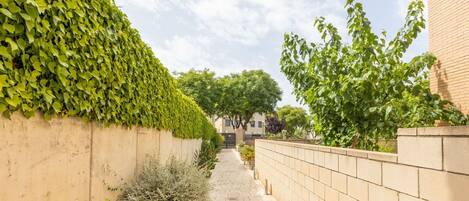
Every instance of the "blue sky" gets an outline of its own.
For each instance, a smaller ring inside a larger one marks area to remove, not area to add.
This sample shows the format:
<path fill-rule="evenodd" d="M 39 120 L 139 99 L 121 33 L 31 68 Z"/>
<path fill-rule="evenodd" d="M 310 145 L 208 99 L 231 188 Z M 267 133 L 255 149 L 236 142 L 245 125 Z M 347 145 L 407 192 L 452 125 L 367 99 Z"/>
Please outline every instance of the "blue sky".
<path fill-rule="evenodd" d="M 262 69 L 270 74 L 279 84 L 283 91 L 283 99 L 278 105 L 299 105 L 292 93 L 292 87 L 280 71 L 279 61 L 284 32 L 294 32 L 312 41 L 318 41 L 319 37 L 312 23 L 315 17 L 324 16 L 328 22 L 333 22 L 342 34 L 346 36 L 346 13 L 343 8 L 344 0 L 116 0 L 116 4 L 126 13 L 133 26 L 139 31 L 144 41 L 152 47 L 156 55 L 171 72 L 178 71 L 186 71 L 192 68 L 197 69 L 208 68 L 220 75 L 239 72 L 245 69 Z M 394 36 L 404 22 L 406 8 L 410 0 L 357 0 L 362 3 L 376 33 L 386 30 L 389 38 Z M 428 47 L 428 34 L 425 30 L 414 43 L 408 52 L 406 58 L 426 52 Z"/>

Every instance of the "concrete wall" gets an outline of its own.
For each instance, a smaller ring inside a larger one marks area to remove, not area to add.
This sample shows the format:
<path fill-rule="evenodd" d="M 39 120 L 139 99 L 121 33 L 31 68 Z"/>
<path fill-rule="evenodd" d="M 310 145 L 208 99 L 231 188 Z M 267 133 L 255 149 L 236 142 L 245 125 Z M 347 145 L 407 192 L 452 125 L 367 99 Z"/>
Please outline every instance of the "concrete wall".
<path fill-rule="evenodd" d="M 468 24 L 469 14 L 469 3 L 464 0 L 429 0 L 429 50 L 438 58 L 438 63 L 431 69 L 430 82 L 431 88 L 433 93 L 437 93 L 446 99 L 453 101 L 465 113 L 469 113 L 469 94 L 466 92 L 469 87 L 469 79 L 466 78 L 469 76 L 469 28 Z"/>
<path fill-rule="evenodd" d="M 43 119 L 39 114 L 29 120 L 18 114 L 14 114 L 10 120 L 0 117 L 0 201 L 61 201 L 65 200 L 84 201 L 96 201 L 115 200 L 119 193 L 116 189 L 135 178 L 147 160 L 151 158 L 164 162 L 173 155 L 180 160 L 192 161 L 195 152 L 200 149 L 201 140 L 186 140 L 174 138 L 170 132 L 141 128 L 125 128 L 116 126 L 104 127 L 91 123 L 87 123 L 75 118 L 54 119 L 48 122 Z"/>
<path fill-rule="evenodd" d="M 280 201 L 435 201 L 468 201 L 469 179 L 469 127 L 440 127 L 436 128 L 422 128 L 400 129 L 398 133 L 398 154 L 383 153 L 285 142 L 264 140 L 256 140 L 256 170 L 260 180 L 271 189 L 272 194 Z"/>

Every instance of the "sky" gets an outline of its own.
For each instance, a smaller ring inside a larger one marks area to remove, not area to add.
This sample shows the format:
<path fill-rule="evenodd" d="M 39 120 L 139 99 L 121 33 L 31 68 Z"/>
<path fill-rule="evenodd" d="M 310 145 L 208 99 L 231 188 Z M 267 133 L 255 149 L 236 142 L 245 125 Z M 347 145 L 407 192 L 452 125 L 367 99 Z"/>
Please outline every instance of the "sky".
<path fill-rule="evenodd" d="M 289 105 L 300 106 L 292 92 L 292 86 L 281 72 L 279 63 L 284 33 L 294 32 L 312 42 L 319 42 L 319 34 L 313 26 L 314 17 L 325 17 L 326 21 L 334 24 L 342 35 L 346 38 L 346 12 L 344 8 L 344 0 L 115 0 L 116 4 L 128 17 L 132 24 L 140 33 L 144 41 L 151 46 L 156 55 L 170 72 L 183 72 L 192 69 L 200 69 L 208 68 L 220 76 L 252 69 L 261 69 L 270 74 L 279 84 L 283 92 L 283 97 L 278 106 Z M 409 0 L 357 0 L 362 3 L 376 34 L 386 30 L 390 39 L 400 29 L 404 21 Z M 407 59 L 428 51 L 428 33 L 426 29 L 417 39 L 405 55 Z"/>

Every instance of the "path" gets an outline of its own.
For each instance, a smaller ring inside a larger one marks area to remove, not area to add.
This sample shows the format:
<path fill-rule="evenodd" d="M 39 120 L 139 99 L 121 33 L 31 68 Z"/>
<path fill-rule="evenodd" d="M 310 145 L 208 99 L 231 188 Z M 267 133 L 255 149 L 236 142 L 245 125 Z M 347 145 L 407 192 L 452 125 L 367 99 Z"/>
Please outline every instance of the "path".
<path fill-rule="evenodd" d="M 264 189 L 260 182 L 253 179 L 253 173 L 245 168 L 242 161 L 240 160 L 238 152 L 233 149 L 223 149 L 218 156 L 219 161 L 213 171 L 210 181 L 213 189 L 210 193 L 211 201 L 276 201 L 270 196 L 266 196 L 264 193 Z"/>

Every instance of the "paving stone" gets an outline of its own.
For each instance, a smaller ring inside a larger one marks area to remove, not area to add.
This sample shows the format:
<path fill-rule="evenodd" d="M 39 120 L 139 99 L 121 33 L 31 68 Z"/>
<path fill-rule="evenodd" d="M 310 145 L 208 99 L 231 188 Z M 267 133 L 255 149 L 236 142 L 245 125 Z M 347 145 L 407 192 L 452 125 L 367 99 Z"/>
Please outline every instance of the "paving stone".
<path fill-rule="evenodd" d="M 243 162 L 239 158 L 236 151 L 232 149 L 223 149 L 218 156 L 219 161 L 212 173 L 210 180 L 210 184 L 212 188 L 210 195 L 211 200 L 216 201 L 276 201 L 272 197 L 264 194 L 264 188 L 261 184 L 256 183 L 252 176 L 252 171 L 247 170 L 243 165 Z"/>

